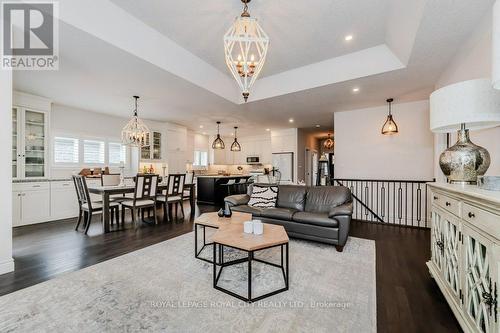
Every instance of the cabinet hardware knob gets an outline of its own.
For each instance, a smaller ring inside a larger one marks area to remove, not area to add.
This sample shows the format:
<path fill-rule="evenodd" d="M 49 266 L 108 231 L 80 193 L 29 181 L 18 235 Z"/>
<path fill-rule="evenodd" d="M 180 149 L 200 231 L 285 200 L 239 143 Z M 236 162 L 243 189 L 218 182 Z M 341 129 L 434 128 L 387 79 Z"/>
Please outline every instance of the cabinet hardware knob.
<path fill-rule="evenodd" d="M 447 205 L 445 206 L 451 206 L 451 203 L 449 202 L 444 203 Z"/>
<path fill-rule="evenodd" d="M 439 198 L 436 196 L 434 196 L 433 199 L 436 200 Z"/>
<path fill-rule="evenodd" d="M 475 214 L 471 212 L 469 212 L 468 215 L 469 218 L 474 218 L 475 216 Z"/>

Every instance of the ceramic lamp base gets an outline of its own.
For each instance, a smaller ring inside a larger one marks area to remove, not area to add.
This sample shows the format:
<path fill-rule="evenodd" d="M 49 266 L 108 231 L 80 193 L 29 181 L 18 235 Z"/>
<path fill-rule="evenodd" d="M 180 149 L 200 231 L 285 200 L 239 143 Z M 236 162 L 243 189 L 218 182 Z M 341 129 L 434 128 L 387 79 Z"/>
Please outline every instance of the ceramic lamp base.
<path fill-rule="evenodd" d="M 445 150 L 440 157 L 439 162 L 441 169 L 448 179 L 450 183 L 457 184 L 477 184 L 477 178 L 485 174 L 490 164 L 490 156 L 488 152 L 485 148 L 476 145 L 470 141 L 469 132 L 462 124 L 462 129 L 458 131 L 458 139 L 455 145 Z"/>

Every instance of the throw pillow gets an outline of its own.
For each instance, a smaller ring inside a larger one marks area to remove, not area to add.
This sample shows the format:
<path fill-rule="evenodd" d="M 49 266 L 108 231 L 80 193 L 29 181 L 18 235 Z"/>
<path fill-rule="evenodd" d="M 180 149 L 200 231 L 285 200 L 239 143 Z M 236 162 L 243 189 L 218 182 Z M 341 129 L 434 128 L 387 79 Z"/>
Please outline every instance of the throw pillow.
<path fill-rule="evenodd" d="M 277 197 L 278 195 L 278 186 L 264 186 L 254 185 L 253 187 L 251 196 L 248 205 L 253 207 L 268 208 L 272 208 L 276 206 Z"/>

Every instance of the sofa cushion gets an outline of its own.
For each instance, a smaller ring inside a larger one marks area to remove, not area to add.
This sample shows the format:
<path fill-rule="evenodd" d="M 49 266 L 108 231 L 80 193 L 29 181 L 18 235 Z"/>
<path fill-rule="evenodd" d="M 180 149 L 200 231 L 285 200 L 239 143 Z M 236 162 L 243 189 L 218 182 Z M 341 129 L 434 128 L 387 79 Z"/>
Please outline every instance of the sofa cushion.
<path fill-rule="evenodd" d="M 277 199 L 278 193 L 278 186 L 266 186 L 254 185 L 252 191 L 248 205 L 253 207 L 268 208 L 275 207 Z"/>
<path fill-rule="evenodd" d="M 257 217 L 261 216 L 262 211 L 263 209 L 257 207 L 253 207 L 246 205 L 239 205 L 241 206 L 237 206 L 231 207 L 231 209 L 234 213 L 234 211 L 238 212 L 249 213 Z"/>
<path fill-rule="evenodd" d="M 338 221 L 334 219 L 329 218 L 327 213 L 321 213 L 301 212 L 297 212 L 292 216 L 293 221 L 300 223 L 313 225 L 325 227 L 329 227 L 338 228 Z"/>
<path fill-rule="evenodd" d="M 307 186 L 287 185 L 280 185 L 279 188 L 277 204 L 277 207 L 294 209 L 299 211 L 303 211 L 305 203 L 307 190 Z"/>
<path fill-rule="evenodd" d="M 284 208 L 268 208 L 266 209 L 262 209 L 261 215 L 259 216 L 269 218 L 285 220 L 292 220 L 292 215 L 298 211 L 296 209 Z"/>
<path fill-rule="evenodd" d="M 350 190 L 346 187 L 342 186 L 317 186 L 315 187 L 310 187 L 307 194 L 305 208 L 305 212 L 324 213 L 329 213 L 333 207 L 339 206 L 346 202 L 351 202 L 351 194 Z"/>

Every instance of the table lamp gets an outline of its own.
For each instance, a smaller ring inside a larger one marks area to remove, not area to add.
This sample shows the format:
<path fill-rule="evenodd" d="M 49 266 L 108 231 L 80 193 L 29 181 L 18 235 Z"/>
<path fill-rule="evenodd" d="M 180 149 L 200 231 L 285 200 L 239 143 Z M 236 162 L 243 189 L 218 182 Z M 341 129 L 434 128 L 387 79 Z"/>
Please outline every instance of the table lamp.
<path fill-rule="evenodd" d="M 462 184 L 476 184 L 478 176 L 484 175 L 490 164 L 490 155 L 486 149 L 471 142 L 469 136 L 469 130 L 485 129 L 500 126 L 500 91 L 493 89 L 490 79 L 476 79 L 449 85 L 433 92 L 430 97 L 430 129 L 436 133 L 448 133 L 458 130 L 458 139 L 455 145 L 445 150 L 440 156 L 439 162 L 441 169 L 451 183 Z"/>

